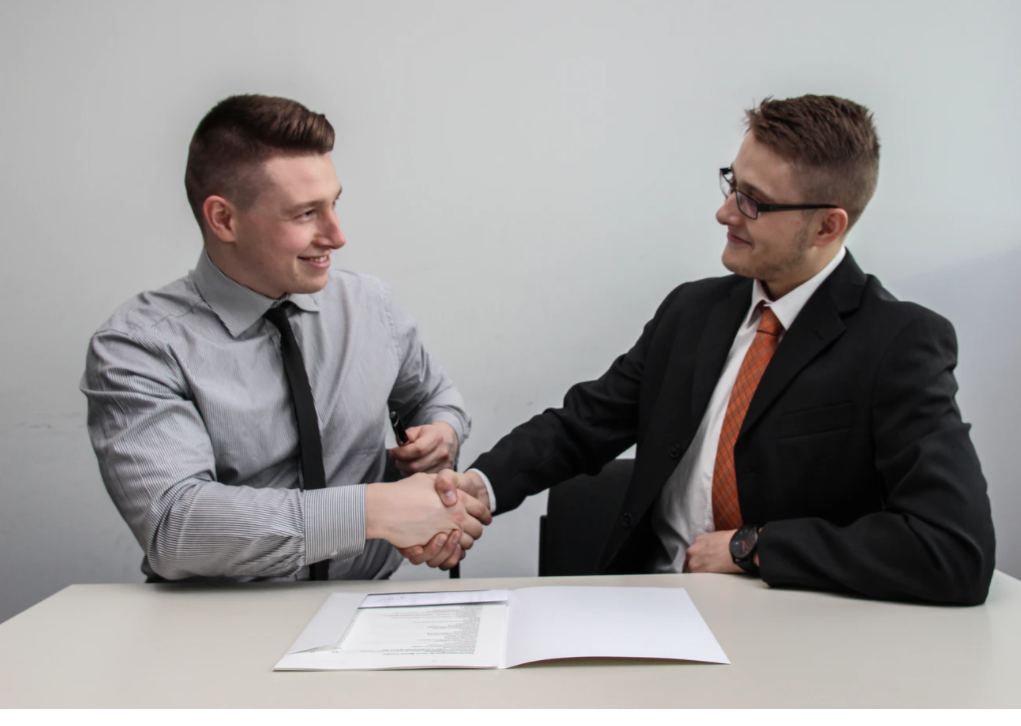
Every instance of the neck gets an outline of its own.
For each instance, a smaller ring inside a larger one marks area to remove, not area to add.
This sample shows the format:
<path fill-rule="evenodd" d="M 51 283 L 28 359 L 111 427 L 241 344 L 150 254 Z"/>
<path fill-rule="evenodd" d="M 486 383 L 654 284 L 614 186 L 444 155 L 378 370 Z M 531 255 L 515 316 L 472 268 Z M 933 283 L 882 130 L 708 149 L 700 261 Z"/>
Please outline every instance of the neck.
<path fill-rule="evenodd" d="M 249 274 L 232 253 L 232 249 L 227 245 L 207 241 L 205 245 L 206 252 L 213 264 L 226 276 L 240 285 L 271 299 L 279 299 L 285 294 L 267 290 L 256 275 Z"/>
<path fill-rule="evenodd" d="M 810 279 L 817 273 L 813 273 L 802 279 L 798 279 L 793 281 L 773 281 L 759 280 L 766 295 L 770 301 L 774 301 L 778 300 Z"/>
<path fill-rule="evenodd" d="M 783 297 L 821 272 L 836 256 L 842 247 L 842 242 L 835 241 L 818 250 L 819 254 L 813 258 L 805 269 L 801 269 L 784 278 L 769 280 L 760 280 L 764 290 L 770 301 L 775 301 Z"/>

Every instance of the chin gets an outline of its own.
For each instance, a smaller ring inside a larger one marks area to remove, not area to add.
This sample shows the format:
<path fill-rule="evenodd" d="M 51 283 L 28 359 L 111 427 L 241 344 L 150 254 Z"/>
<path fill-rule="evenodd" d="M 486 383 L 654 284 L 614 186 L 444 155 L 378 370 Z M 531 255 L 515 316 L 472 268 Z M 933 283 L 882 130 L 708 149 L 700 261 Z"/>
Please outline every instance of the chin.
<path fill-rule="evenodd" d="M 739 259 L 735 259 L 738 255 L 729 254 L 730 250 L 725 250 L 722 256 L 722 263 L 727 270 L 734 274 L 746 277 L 754 277 L 751 271 L 752 265 L 745 263 Z"/>
<path fill-rule="evenodd" d="M 329 278 L 328 274 L 324 274 L 320 277 L 310 278 L 306 277 L 295 282 L 290 291 L 295 294 L 310 294 L 318 292 L 324 289 L 329 282 Z"/>

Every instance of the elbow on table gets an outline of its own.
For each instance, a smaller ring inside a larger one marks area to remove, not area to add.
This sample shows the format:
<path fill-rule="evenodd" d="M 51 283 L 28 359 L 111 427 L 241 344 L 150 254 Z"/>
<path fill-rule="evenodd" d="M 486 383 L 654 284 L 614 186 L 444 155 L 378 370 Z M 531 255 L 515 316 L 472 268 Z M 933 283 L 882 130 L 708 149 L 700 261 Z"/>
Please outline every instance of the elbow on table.
<path fill-rule="evenodd" d="M 146 550 L 146 563 L 148 567 L 157 577 L 167 581 L 183 580 L 190 577 L 194 577 L 196 573 L 183 569 L 174 562 L 172 558 L 163 555 L 158 547 L 154 547 L 150 545 Z"/>
<path fill-rule="evenodd" d="M 147 561 L 150 569 L 161 578 L 172 581 L 196 577 L 208 577 L 223 574 L 218 572 L 206 571 L 210 568 L 202 567 L 202 562 L 193 557 L 185 557 L 179 548 L 172 543 L 153 537 L 149 542 L 146 552 Z"/>
<path fill-rule="evenodd" d="M 172 521 L 175 511 L 174 506 L 170 506 L 164 512 L 150 512 L 149 522 L 155 521 L 155 526 L 150 525 L 144 535 L 145 553 L 149 568 L 157 575 L 166 580 L 180 580 L 197 576 L 208 576 L 208 573 L 197 571 L 196 565 L 201 563 L 201 558 L 197 558 L 194 551 L 187 547 L 179 524 Z"/>
<path fill-rule="evenodd" d="M 231 535 L 203 539 L 200 544 L 183 533 L 169 533 L 161 537 L 158 528 L 148 539 L 146 553 L 149 566 L 157 575 L 168 580 L 180 580 L 190 578 L 255 578 L 288 577 L 298 572 L 304 563 L 302 550 L 284 547 L 288 535 L 251 537 Z"/>
<path fill-rule="evenodd" d="M 949 605 L 968 606 L 975 606 L 984 604 L 987 599 L 992 577 L 992 569 L 987 573 L 979 573 L 960 582 L 956 577 L 954 582 L 949 583 L 945 591 L 947 597 L 939 599 Z"/>
<path fill-rule="evenodd" d="M 937 601 L 952 605 L 967 606 L 982 605 L 987 599 L 995 566 L 995 547 L 991 537 L 989 542 L 985 543 L 970 542 L 960 545 L 960 551 L 953 564 L 942 567 L 939 580 Z"/>

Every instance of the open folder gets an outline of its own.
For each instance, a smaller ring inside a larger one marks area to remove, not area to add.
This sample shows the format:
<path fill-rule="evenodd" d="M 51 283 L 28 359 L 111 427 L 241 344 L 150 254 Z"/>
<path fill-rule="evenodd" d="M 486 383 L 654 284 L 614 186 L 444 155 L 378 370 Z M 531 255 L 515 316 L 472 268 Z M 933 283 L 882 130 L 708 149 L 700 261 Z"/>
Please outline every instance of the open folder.
<path fill-rule="evenodd" d="M 433 668 L 507 668 L 530 662 L 565 658 L 598 657 L 655 658 L 730 663 L 684 589 L 680 588 L 579 587 L 534 587 L 508 590 L 420 593 L 371 594 L 346 592 L 332 593 L 274 670 L 339 670 Z"/>

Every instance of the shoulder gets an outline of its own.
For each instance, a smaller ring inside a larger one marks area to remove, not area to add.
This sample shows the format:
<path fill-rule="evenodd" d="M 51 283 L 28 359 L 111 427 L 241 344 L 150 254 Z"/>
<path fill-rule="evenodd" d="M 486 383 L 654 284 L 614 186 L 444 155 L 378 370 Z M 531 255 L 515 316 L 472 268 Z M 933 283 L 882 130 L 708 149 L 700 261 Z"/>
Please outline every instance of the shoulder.
<path fill-rule="evenodd" d="M 870 328 L 874 329 L 892 341 L 909 332 L 925 331 L 931 334 L 942 334 L 955 335 L 952 323 L 942 315 L 920 304 L 899 299 L 884 287 L 877 277 L 867 274 L 858 313 L 862 322 L 867 322 Z"/>
<path fill-rule="evenodd" d="M 118 306 L 110 317 L 98 329 L 90 340 L 86 358 L 85 382 L 89 388 L 98 389 L 119 386 L 131 387 L 142 384 L 142 380 L 131 374 L 141 373 L 144 379 L 180 384 L 179 366 L 173 351 L 176 343 L 187 337 L 193 315 L 213 316 L 189 277 L 184 277 L 157 290 L 140 293 Z"/>
<path fill-rule="evenodd" d="M 673 289 L 660 305 L 657 316 L 661 316 L 684 310 L 706 310 L 726 298 L 736 289 L 742 286 L 750 287 L 751 283 L 750 279 L 733 274 L 724 276 L 697 280 L 684 283 Z"/>
<path fill-rule="evenodd" d="M 706 278 L 685 283 L 674 289 L 668 298 L 676 296 L 679 300 L 693 303 L 702 301 L 709 302 L 716 302 L 719 298 L 729 295 L 731 291 L 742 285 L 751 285 L 751 279 L 733 274 L 718 277 Z"/>
<path fill-rule="evenodd" d="M 180 326 L 182 320 L 199 311 L 203 312 L 209 310 L 189 275 L 181 278 L 157 290 L 142 292 L 119 305 L 112 314 L 97 330 L 94 337 L 128 337 L 136 340 L 172 338 L 175 330 Z"/>

